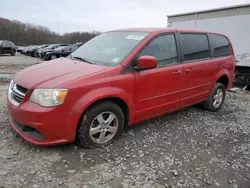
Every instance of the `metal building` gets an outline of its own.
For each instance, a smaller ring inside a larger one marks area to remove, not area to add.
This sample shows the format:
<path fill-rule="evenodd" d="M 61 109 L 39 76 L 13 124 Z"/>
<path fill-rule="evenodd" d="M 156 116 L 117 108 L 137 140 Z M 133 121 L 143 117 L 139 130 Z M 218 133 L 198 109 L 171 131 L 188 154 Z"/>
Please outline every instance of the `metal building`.
<path fill-rule="evenodd" d="M 177 28 L 194 28 L 212 31 L 222 33 L 228 36 L 231 40 L 236 54 L 250 53 L 250 4 L 243 4 L 239 5 L 214 9 L 185 13 L 182 14 L 168 15 L 168 27 Z"/>

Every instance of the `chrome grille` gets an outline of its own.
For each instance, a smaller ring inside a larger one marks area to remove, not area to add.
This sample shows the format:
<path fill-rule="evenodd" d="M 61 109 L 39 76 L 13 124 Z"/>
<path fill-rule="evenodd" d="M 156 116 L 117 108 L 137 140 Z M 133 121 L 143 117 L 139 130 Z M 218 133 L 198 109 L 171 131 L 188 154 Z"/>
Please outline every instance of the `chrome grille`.
<path fill-rule="evenodd" d="M 25 88 L 19 85 L 18 85 L 12 81 L 11 81 L 8 92 L 8 97 L 10 101 L 13 105 L 18 106 L 22 101 L 26 94 L 28 90 Z"/>

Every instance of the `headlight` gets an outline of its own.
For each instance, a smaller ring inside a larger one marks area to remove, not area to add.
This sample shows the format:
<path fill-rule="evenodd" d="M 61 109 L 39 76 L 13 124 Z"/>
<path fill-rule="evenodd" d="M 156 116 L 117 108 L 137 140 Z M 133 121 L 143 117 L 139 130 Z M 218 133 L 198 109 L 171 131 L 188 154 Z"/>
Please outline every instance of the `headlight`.
<path fill-rule="evenodd" d="M 12 89 L 14 86 L 14 81 L 12 79 L 9 85 L 9 89 Z"/>
<path fill-rule="evenodd" d="M 12 89 L 13 89 L 14 85 L 14 81 L 12 80 L 11 80 L 8 90 L 8 94 L 10 94 Z"/>
<path fill-rule="evenodd" d="M 66 89 L 35 89 L 32 93 L 30 97 L 29 101 L 36 103 L 44 107 L 50 107 L 57 106 L 63 104 L 64 101 L 68 92 L 68 90 Z"/>

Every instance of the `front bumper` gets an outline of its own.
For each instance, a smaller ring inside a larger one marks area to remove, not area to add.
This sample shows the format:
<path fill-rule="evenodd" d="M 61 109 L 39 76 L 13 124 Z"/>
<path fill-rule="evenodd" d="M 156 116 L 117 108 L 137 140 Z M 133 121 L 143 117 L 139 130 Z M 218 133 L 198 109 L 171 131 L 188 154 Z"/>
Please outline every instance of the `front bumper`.
<path fill-rule="evenodd" d="M 234 81 L 234 85 L 237 86 L 243 86 L 250 85 L 250 74 L 249 73 L 247 74 L 237 74 Z"/>
<path fill-rule="evenodd" d="M 53 145 L 74 142 L 76 136 L 72 134 L 72 127 L 76 127 L 72 124 L 71 117 L 71 113 L 63 114 L 59 113 L 55 108 L 44 108 L 36 104 L 30 102 L 26 102 L 17 107 L 15 106 L 7 99 L 8 110 L 9 116 L 9 121 L 12 127 L 22 138 L 31 143 L 37 145 Z"/>

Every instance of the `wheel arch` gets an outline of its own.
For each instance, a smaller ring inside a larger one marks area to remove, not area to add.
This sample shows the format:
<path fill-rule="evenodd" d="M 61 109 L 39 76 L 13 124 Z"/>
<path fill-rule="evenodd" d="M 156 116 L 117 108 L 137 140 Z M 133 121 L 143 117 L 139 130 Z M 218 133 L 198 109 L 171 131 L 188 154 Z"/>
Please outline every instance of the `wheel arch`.
<path fill-rule="evenodd" d="M 230 83 L 230 79 L 229 72 L 226 70 L 222 70 L 224 71 L 219 72 L 216 77 L 216 82 L 214 83 L 220 83 L 224 85 L 226 89 L 226 91 L 229 87 Z"/>
<path fill-rule="evenodd" d="M 78 125 L 81 120 L 82 116 L 84 115 L 87 110 L 88 109 L 97 104 L 102 102 L 109 101 L 113 102 L 119 106 L 123 112 L 124 113 L 125 121 L 125 126 L 128 122 L 129 118 L 129 108 L 127 104 L 123 99 L 116 97 L 104 97 L 106 98 L 102 98 L 95 101 L 88 105 L 82 113 L 78 121 Z"/>
<path fill-rule="evenodd" d="M 220 83 L 224 85 L 226 89 L 228 88 L 229 84 L 229 77 L 226 75 L 222 75 L 217 79 L 216 83 Z"/>
<path fill-rule="evenodd" d="M 72 131 L 73 131 L 73 135 L 76 136 L 76 132 L 83 116 L 87 109 L 94 105 L 104 101 L 111 101 L 118 105 L 120 107 L 124 114 L 125 118 L 125 126 L 129 123 L 127 122 L 134 120 L 135 116 L 135 109 L 133 101 L 129 94 L 122 90 L 118 88 L 101 88 L 90 92 L 86 94 L 80 99 L 77 102 L 73 109 L 73 113 L 75 111 L 76 125 Z"/>

